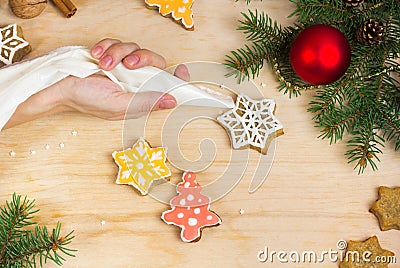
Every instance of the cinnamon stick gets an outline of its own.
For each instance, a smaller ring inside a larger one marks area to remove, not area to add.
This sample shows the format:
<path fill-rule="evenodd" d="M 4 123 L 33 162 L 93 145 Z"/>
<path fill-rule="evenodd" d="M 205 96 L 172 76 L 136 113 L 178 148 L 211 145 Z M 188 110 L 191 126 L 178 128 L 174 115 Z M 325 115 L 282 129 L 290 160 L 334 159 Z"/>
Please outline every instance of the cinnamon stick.
<path fill-rule="evenodd" d="M 64 15 L 68 18 L 72 17 L 76 12 L 77 10 L 76 6 L 70 1 L 72 0 L 53 0 L 53 3 L 61 10 Z"/>

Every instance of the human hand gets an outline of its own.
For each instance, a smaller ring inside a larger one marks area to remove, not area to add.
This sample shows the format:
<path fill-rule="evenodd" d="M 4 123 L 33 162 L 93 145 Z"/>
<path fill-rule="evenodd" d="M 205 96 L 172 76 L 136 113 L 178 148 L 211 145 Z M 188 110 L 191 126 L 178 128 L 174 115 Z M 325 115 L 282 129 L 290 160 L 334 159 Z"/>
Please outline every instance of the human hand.
<path fill-rule="evenodd" d="M 176 100 L 170 95 L 157 92 L 129 93 L 125 92 L 116 84 L 104 76 L 98 75 L 93 75 L 83 79 L 70 76 L 28 98 L 26 101 L 20 104 L 15 112 L 3 129 L 6 129 L 35 119 L 44 116 L 66 111 L 78 111 L 109 120 L 116 120 L 136 118 L 148 113 L 149 111 L 154 110 L 173 108 L 176 104 Z M 121 41 L 112 39 L 104 39 L 98 43 L 92 48 L 91 53 L 93 57 L 99 60 L 100 69 L 111 70 L 121 62 L 129 69 L 136 69 L 148 65 L 154 66 L 163 69 L 166 65 L 165 59 L 161 56 L 149 50 L 141 49 L 136 43 L 122 43 Z M 175 75 L 186 81 L 190 80 L 187 68 L 183 65 L 179 65 L 175 71 Z M 129 105 L 133 97 L 138 105 Z"/>
<path fill-rule="evenodd" d="M 60 92 L 64 100 L 64 105 L 78 111 L 96 116 L 108 120 L 115 120 L 136 118 L 146 114 L 151 111 L 163 109 L 169 109 L 175 107 L 176 101 L 174 97 L 168 94 L 157 92 L 130 93 L 122 91 L 120 87 L 106 77 L 99 75 L 94 75 L 84 79 L 73 77 L 64 80 L 59 83 Z M 122 43 L 121 41 L 113 39 L 104 39 L 98 43 L 92 48 L 91 53 L 93 57 L 99 60 L 99 67 L 104 70 L 111 70 L 122 62 L 127 69 L 136 69 L 145 66 L 153 66 L 161 69 L 165 68 L 166 64 L 165 59 L 161 56 L 147 49 L 141 49 L 136 43 Z M 186 67 L 182 65 L 175 70 L 175 75 L 185 80 L 189 80 L 189 75 Z M 129 105 L 133 97 L 136 105 Z"/>

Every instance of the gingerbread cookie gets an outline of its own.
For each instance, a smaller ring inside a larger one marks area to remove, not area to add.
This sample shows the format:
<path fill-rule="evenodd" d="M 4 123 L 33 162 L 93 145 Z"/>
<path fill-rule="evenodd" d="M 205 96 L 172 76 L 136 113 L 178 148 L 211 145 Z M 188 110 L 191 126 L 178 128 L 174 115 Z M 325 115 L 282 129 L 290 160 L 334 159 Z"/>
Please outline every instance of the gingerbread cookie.
<path fill-rule="evenodd" d="M 24 39 L 21 27 L 15 24 L 12 24 L 0 29 L 0 67 L 14 63 L 19 61 L 31 51 L 31 48 L 28 42 Z"/>
<path fill-rule="evenodd" d="M 151 148 L 149 144 L 141 137 L 132 147 L 123 151 L 115 152 L 112 155 L 119 168 L 116 183 L 119 184 L 124 184 L 131 185 L 143 195 L 148 194 L 149 189 L 154 181 L 167 178 L 172 174 L 166 164 L 166 149 L 162 147 L 156 148 Z"/>
<path fill-rule="evenodd" d="M 374 214 L 378 219 L 381 231 L 384 231 L 392 229 L 400 230 L 400 188 L 394 188 L 392 189 L 387 187 L 381 186 L 378 192 L 378 199 L 373 205 L 369 211 Z"/>
<path fill-rule="evenodd" d="M 278 121 L 274 115 L 275 109 L 275 101 L 268 99 L 263 99 L 259 101 L 256 101 L 244 95 L 239 95 L 236 102 L 236 107 L 220 116 L 216 119 L 230 132 L 232 143 L 234 149 L 242 149 L 250 147 L 259 151 L 263 154 L 266 154 L 270 143 L 272 139 L 283 134 L 283 125 Z"/>
<path fill-rule="evenodd" d="M 167 16 L 171 15 L 174 20 L 184 26 L 186 30 L 194 30 L 194 24 L 192 7 L 194 0 L 145 0 L 146 6 L 150 8 L 158 8 L 159 12 L 162 16 Z"/>
<path fill-rule="evenodd" d="M 192 172 L 185 172 L 183 175 L 183 181 L 177 185 L 177 190 L 178 196 L 175 197 L 170 201 L 171 209 L 162 213 L 162 220 L 168 224 L 171 224 L 182 228 L 181 233 L 181 239 L 185 242 L 195 242 L 201 239 L 201 230 L 206 227 L 216 226 L 221 224 L 221 220 L 217 214 L 209 210 L 210 206 L 210 198 L 201 194 L 202 188 L 196 181 L 196 175 Z"/>
<path fill-rule="evenodd" d="M 382 268 L 387 268 L 389 263 L 394 262 L 394 253 L 390 251 L 381 248 L 377 237 L 373 236 L 362 242 L 358 241 L 354 241 L 350 240 L 348 244 L 346 253 L 342 261 L 339 266 L 341 268 L 357 268 L 361 267 Z"/>

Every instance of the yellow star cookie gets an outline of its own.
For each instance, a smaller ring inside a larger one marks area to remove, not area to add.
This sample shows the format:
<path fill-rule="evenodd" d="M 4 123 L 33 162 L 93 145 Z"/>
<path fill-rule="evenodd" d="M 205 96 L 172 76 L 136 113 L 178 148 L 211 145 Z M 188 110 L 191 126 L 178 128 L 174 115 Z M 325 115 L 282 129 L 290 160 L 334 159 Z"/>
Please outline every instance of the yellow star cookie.
<path fill-rule="evenodd" d="M 378 193 L 379 198 L 373 205 L 369 211 L 374 214 L 378 219 L 381 231 L 384 231 L 392 229 L 400 230 L 400 188 L 394 188 L 392 189 L 387 187 L 381 186 Z"/>
<path fill-rule="evenodd" d="M 116 183 L 119 184 L 124 184 L 131 185 L 143 195 L 148 194 L 149 189 L 155 180 L 163 179 L 172 175 L 169 169 L 166 165 L 166 151 L 164 147 L 155 148 L 151 148 L 149 144 L 141 137 L 132 147 L 122 151 L 114 152 L 112 155 L 119 168 Z"/>
<path fill-rule="evenodd" d="M 383 249 L 382 249 L 376 236 L 374 236 L 362 242 L 358 241 L 354 241 L 350 240 L 348 244 L 346 253 L 343 260 L 340 264 L 339 268 L 367 268 L 365 267 L 374 268 L 387 268 L 389 263 L 393 263 L 395 261 L 393 252 Z"/>
<path fill-rule="evenodd" d="M 154 7 L 158 8 L 160 14 L 164 16 L 171 15 L 175 21 L 179 22 L 188 30 L 194 30 L 193 12 L 191 8 L 193 4 L 194 0 L 145 0 L 146 5 L 149 7 Z"/>

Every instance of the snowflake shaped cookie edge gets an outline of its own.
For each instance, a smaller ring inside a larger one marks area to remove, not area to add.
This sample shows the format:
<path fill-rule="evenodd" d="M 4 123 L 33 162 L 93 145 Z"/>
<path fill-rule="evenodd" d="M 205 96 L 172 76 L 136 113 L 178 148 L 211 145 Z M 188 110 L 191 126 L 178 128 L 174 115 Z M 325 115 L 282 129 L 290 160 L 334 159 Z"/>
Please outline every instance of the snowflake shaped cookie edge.
<path fill-rule="evenodd" d="M 241 149 L 250 148 L 255 149 L 263 154 L 267 154 L 269 145 L 273 138 L 277 137 L 283 134 L 283 126 L 275 116 L 274 113 L 276 105 L 274 100 L 268 99 L 254 100 L 243 94 L 239 94 L 234 108 L 228 111 L 217 118 L 217 121 L 225 127 L 229 132 L 232 142 L 233 149 Z"/>
<path fill-rule="evenodd" d="M 150 8 L 157 8 L 159 13 L 163 16 L 166 17 L 170 15 L 175 21 L 183 26 L 187 30 L 194 30 L 194 26 L 193 13 L 192 6 L 195 0 L 145 0 L 146 6 Z M 177 4 L 174 2 L 179 2 L 183 5 L 174 9 L 169 6 L 168 2 L 172 2 L 169 4 Z M 189 12 L 188 17 L 185 17 L 185 13 L 188 11 Z M 159 3 L 163 1 L 165 3 Z"/>
<path fill-rule="evenodd" d="M 14 58 L 17 52 L 22 49 L 26 50 L 20 58 L 26 55 L 25 54 L 29 53 L 31 49 L 29 43 L 23 37 L 21 28 L 16 24 L 10 24 L 0 29 L 0 64 L 7 65 L 14 63 Z M 2 55 L 7 52 L 7 59 Z M 16 59 L 19 60 L 21 59 Z"/>
<path fill-rule="evenodd" d="M 117 184 L 126 185 L 130 185 L 140 192 L 141 195 L 147 195 L 154 181 L 168 178 L 172 173 L 166 165 L 166 148 L 160 147 L 152 148 L 148 142 L 142 137 L 132 146 L 132 147 L 122 151 L 115 151 L 112 156 L 119 169 L 116 181 Z"/>

